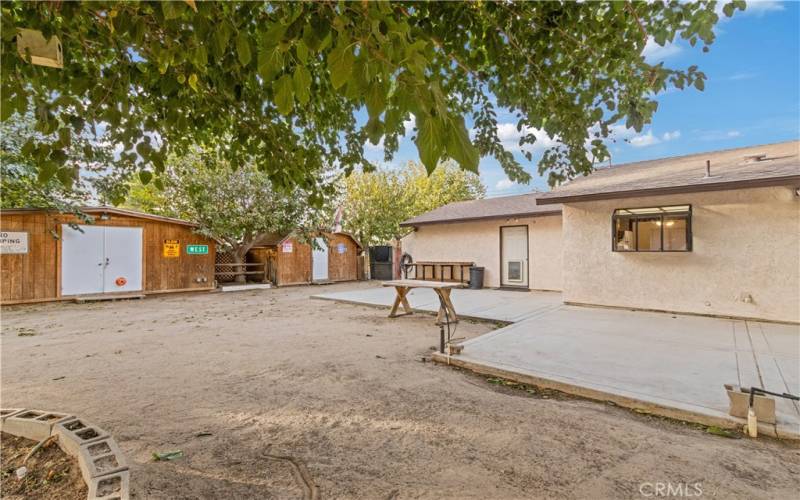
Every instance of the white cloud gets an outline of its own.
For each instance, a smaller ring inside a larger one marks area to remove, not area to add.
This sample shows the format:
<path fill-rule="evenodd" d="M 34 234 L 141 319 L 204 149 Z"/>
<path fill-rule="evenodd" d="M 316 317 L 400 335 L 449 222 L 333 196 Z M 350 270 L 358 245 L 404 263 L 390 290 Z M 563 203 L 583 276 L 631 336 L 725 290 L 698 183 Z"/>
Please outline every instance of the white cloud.
<path fill-rule="evenodd" d="M 410 136 L 414 129 L 416 125 L 416 121 L 415 116 L 411 114 L 408 119 L 403 122 L 405 129 L 404 135 L 407 137 Z"/>
<path fill-rule="evenodd" d="M 648 39 L 644 49 L 643 49 L 642 54 L 648 63 L 658 63 L 681 52 L 682 48 L 674 42 L 668 42 L 663 46 L 656 43 L 653 37 L 648 37 Z"/>
<path fill-rule="evenodd" d="M 665 132 L 662 136 L 662 140 L 665 141 L 672 141 L 670 140 L 678 139 L 681 135 L 681 134 L 679 130 L 674 130 L 676 131 L 669 132 Z"/>
<path fill-rule="evenodd" d="M 740 137 L 744 134 L 738 130 L 732 129 L 730 130 L 698 130 L 692 133 L 694 136 L 704 141 L 716 141 Z"/>
<path fill-rule="evenodd" d="M 495 184 L 495 189 L 499 191 L 504 191 L 512 188 L 516 184 L 508 178 L 504 178 L 499 181 Z"/>
<path fill-rule="evenodd" d="M 661 141 L 658 137 L 654 136 L 650 129 L 646 134 L 642 134 L 631 138 L 628 142 L 634 147 L 646 147 L 660 143 Z"/>
<path fill-rule="evenodd" d="M 365 149 L 373 151 L 378 151 L 383 152 L 384 148 L 384 137 L 381 137 L 381 138 L 377 145 L 373 144 L 372 143 L 372 142 L 368 140 L 364 143 Z"/>
<path fill-rule="evenodd" d="M 559 141 L 556 139 L 550 138 L 548 134 L 544 131 L 529 127 L 525 127 L 520 131 L 514 123 L 499 123 L 497 126 L 497 135 L 505 149 L 512 151 L 540 151 L 558 145 Z M 527 144 L 520 146 L 518 141 L 524 136 L 532 133 L 537 139 L 533 145 Z"/>
<path fill-rule="evenodd" d="M 736 10 L 732 18 L 736 18 L 745 15 L 751 15 L 760 17 L 768 13 L 786 10 L 782 1 L 770 0 L 747 0 L 746 4 L 746 8 L 744 11 Z M 724 5 L 729 1 L 724 0 L 717 3 L 715 10 L 721 21 L 731 19 L 724 15 L 723 10 Z"/>

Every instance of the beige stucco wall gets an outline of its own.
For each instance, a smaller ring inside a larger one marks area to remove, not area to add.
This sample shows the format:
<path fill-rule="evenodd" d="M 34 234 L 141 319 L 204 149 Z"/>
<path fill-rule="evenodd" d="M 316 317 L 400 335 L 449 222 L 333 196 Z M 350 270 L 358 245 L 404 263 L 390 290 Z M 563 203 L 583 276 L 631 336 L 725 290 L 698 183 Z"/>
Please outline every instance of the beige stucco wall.
<path fill-rule="evenodd" d="M 564 284 L 563 297 L 565 302 L 617 306 L 800 322 L 800 200 L 789 187 L 778 187 L 567 204 L 563 211 Z M 681 204 L 692 204 L 693 251 L 684 253 L 624 253 L 611 251 L 611 218 L 614 209 Z M 751 304 L 742 299 L 748 294 L 753 297 Z"/>
<path fill-rule="evenodd" d="M 409 253 L 415 261 L 473 261 L 475 265 L 485 267 L 484 287 L 500 287 L 500 226 L 527 225 L 529 229 L 529 288 L 544 290 L 561 290 L 562 273 L 561 226 L 561 215 L 529 218 L 503 219 L 475 222 L 438 224 L 421 226 L 414 232 L 402 238 L 401 243 L 403 252 Z"/>

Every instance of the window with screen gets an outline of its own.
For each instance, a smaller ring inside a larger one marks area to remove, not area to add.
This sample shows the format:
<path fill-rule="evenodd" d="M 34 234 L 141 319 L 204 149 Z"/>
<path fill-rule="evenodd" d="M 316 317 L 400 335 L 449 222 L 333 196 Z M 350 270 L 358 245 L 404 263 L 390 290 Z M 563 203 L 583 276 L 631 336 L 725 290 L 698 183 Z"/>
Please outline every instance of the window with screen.
<path fill-rule="evenodd" d="M 618 252 L 687 252 L 692 250 L 691 225 L 691 205 L 622 209 L 614 210 L 612 222 L 613 229 L 612 240 L 612 250 Z"/>

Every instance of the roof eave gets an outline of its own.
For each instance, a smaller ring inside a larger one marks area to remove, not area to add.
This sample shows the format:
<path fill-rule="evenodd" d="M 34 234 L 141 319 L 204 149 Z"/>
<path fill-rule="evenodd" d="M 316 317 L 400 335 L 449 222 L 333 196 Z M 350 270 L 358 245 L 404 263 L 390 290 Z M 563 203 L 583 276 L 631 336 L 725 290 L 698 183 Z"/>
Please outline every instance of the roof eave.
<path fill-rule="evenodd" d="M 563 203 L 568 203 L 639 197 L 717 191 L 782 186 L 800 183 L 800 175 L 732 181 L 664 187 L 590 193 L 585 194 L 541 197 L 537 199 L 537 204 L 543 205 Z"/>
<path fill-rule="evenodd" d="M 560 208 L 556 210 L 518 213 L 497 215 L 450 219 L 437 220 L 413 222 L 414 221 L 405 221 L 400 223 L 400 227 L 414 227 L 426 225 L 445 224 L 455 223 L 474 222 L 509 218 L 532 217 L 559 215 L 563 212 Z"/>

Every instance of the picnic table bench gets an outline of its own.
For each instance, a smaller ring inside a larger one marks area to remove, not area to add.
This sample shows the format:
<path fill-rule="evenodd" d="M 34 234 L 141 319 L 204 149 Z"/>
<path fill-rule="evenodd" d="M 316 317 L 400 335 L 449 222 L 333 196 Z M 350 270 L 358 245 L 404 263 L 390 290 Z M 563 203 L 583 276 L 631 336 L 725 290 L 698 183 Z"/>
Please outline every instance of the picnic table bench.
<path fill-rule="evenodd" d="M 414 288 L 432 288 L 440 299 L 440 304 L 436 324 L 442 324 L 446 320 L 451 323 L 458 322 L 456 312 L 450 298 L 450 294 L 453 288 L 462 288 L 465 284 L 458 282 L 430 281 L 419 280 L 403 279 L 383 282 L 381 286 L 390 287 L 394 287 L 396 291 L 396 297 L 388 317 L 393 318 L 405 315 L 409 315 L 413 313 L 412 309 L 407 299 L 407 294 Z M 405 312 L 398 314 L 398 308 L 402 305 Z"/>

